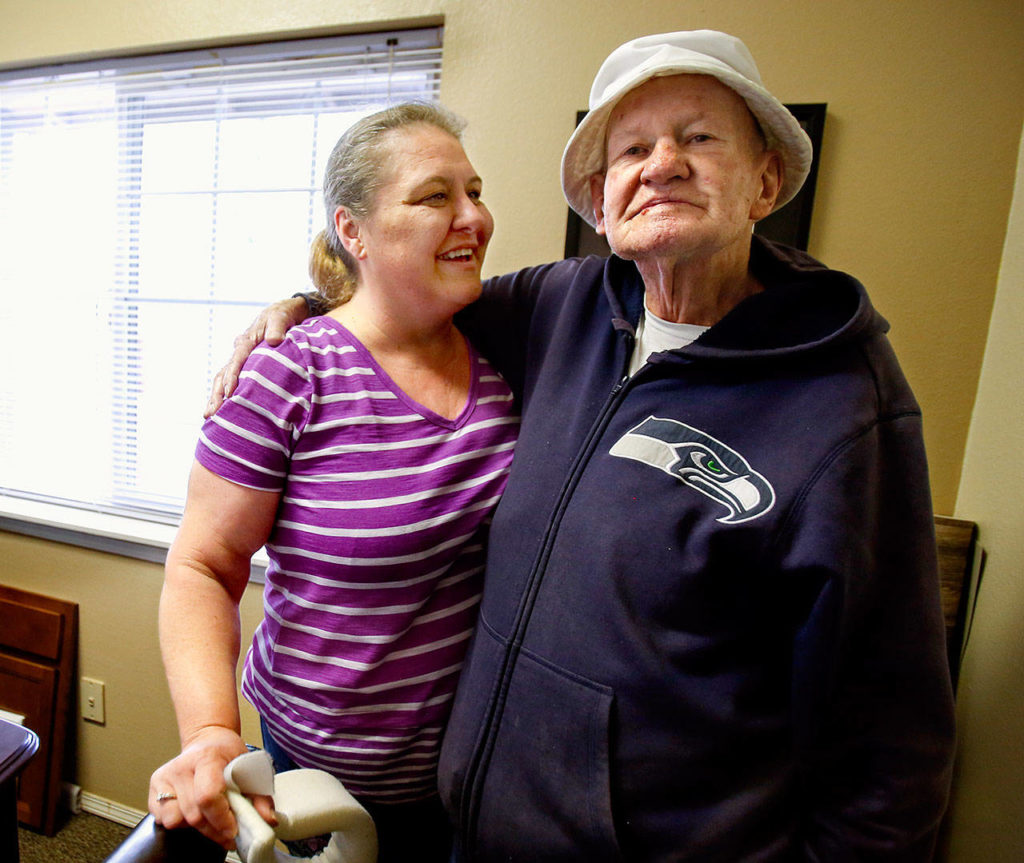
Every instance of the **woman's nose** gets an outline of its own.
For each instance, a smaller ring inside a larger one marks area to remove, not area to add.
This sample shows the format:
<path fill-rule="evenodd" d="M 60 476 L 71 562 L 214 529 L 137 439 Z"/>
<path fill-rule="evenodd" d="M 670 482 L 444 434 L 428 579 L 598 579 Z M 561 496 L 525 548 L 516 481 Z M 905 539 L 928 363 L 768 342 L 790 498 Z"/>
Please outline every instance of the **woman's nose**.
<path fill-rule="evenodd" d="M 485 231 L 489 237 L 493 226 L 493 222 L 489 212 L 479 198 L 473 198 L 467 195 L 461 195 L 457 202 L 456 212 L 453 221 L 453 228 L 457 230 L 478 231 Z"/>

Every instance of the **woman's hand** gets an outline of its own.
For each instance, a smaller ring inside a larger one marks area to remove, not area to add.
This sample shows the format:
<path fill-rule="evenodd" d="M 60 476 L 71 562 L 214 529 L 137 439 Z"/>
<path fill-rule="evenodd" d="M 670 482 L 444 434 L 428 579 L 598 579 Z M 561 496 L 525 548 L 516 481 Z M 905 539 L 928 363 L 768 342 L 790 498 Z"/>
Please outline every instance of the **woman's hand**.
<path fill-rule="evenodd" d="M 166 828 L 173 829 L 188 824 L 227 849 L 233 848 L 238 829 L 236 819 L 228 804 L 223 773 L 226 765 L 236 757 L 247 752 L 247 748 L 239 735 L 234 730 L 212 725 L 203 729 L 184 745 L 181 754 L 157 769 L 151 777 L 148 806 L 156 821 Z M 277 824 L 271 796 L 252 797 L 253 804 L 260 816 L 272 826 Z"/>
<path fill-rule="evenodd" d="M 204 412 L 204 418 L 210 417 L 233 392 L 237 384 L 240 371 L 245 361 L 254 348 L 264 340 L 271 346 L 280 344 L 289 328 L 302 322 L 308 315 L 308 307 L 305 300 L 299 296 L 277 302 L 265 308 L 243 333 L 235 338 L 233 351 L 227 363 L 215 376 L 209 400 Z"/>

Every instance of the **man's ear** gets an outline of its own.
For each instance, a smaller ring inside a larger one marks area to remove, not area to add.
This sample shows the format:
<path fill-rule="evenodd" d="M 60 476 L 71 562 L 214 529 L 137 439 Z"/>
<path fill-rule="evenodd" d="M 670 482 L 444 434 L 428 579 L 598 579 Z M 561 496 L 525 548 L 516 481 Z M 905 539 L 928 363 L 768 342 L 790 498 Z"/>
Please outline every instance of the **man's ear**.
<path fill-rule="evenodd" d="M 764 218 L 771 213 L 782 187 L 784 180 L 784 168 L 781 157 L 777 151 L 771 150 L 765 154 L 765 162 L 760 177 L 760 187 L 757 195 L 751 204 L 750 219 L 755 222 Z"/>
<path fill-rule="evenodd" d="M 334 221 L 336 233 L 342 245 L 351 256 L 358 260 L 364 259 L 366 254 L 361 237 L 360 225 L 352 216 L 351 212 L 345 207 L 338 207 L 334 214 Z"/>
<path fill-rule="evenodd" d="M 603 210 L 605 174 L 595 174 L 590 177 L 590 188 L 593 205 L 596 232 L 600 235 L 606 235 Z"/>

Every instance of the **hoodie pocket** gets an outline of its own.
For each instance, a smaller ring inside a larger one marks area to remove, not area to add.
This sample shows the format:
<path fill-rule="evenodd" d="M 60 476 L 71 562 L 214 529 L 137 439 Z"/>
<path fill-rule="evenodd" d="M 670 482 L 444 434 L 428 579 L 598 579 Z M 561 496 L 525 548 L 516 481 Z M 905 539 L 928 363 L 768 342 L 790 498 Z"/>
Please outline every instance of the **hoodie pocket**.
<path fill-rule="evenodd" d="M 472 846 L 480 859 L 613 861 L 621 859 L 613 823 L 609 758 L 613 693 L 610 688 L 549 665 L 523 651 L 514 669 L 485 775 L 476 787 L 481 790 L 475 823 L 470 826 Z"/>

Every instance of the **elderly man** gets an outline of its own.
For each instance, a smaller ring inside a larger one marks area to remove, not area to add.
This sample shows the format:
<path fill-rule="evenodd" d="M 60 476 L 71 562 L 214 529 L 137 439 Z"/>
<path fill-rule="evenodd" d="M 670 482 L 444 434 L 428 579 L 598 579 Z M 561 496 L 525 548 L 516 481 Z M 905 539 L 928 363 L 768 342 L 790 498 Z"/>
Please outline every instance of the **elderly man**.
<path fill-rule="evenodd" d="M 887 328 L 857 281 L 794 251 L 752 237 L 752 225 L 795 194 L 807 174 L 811 147 L 794 119 L 764 87 L 746 47 L 726 34 L 700 30 L 639 38 L 614 51 L 596 75 L 589 112 L 564 151 L 562 181 L 570 205 L 609 239 L 613 257 L 563 261 L 493 279 L 460 324 L 522 398 L 522 430 L 508 488 L 494 518 L 479 625 L 462 675 L 442 754 L 440 786 L 467 860 L 929 861 L 948 788 L 954 732 L 951 688 L 945 659 L 920 412 L 884 334 Z"/>

